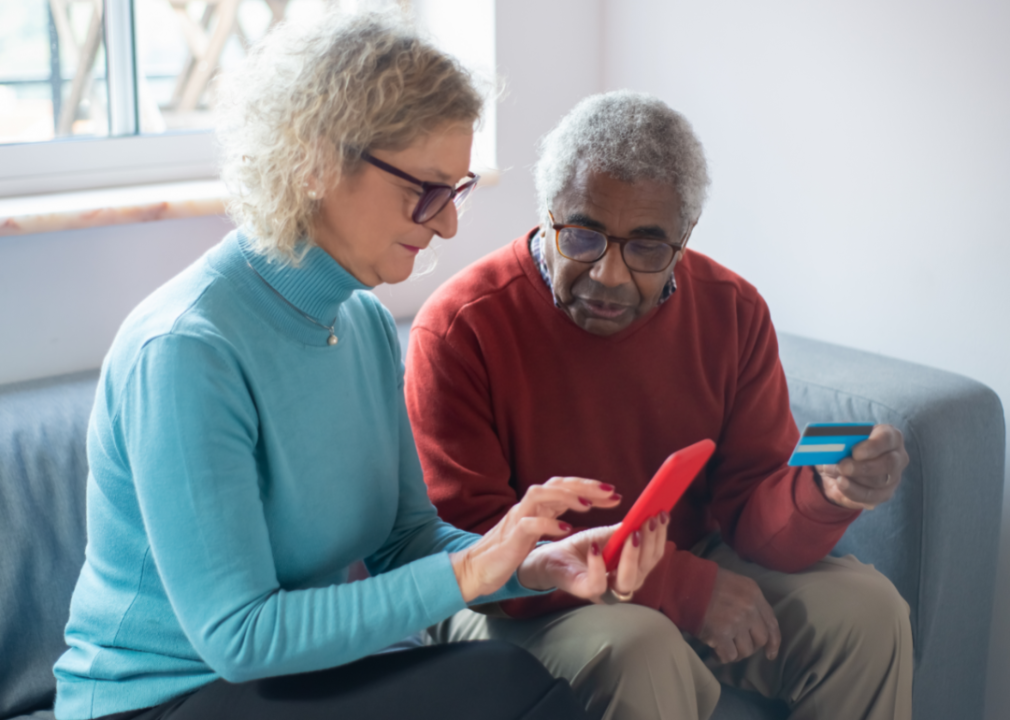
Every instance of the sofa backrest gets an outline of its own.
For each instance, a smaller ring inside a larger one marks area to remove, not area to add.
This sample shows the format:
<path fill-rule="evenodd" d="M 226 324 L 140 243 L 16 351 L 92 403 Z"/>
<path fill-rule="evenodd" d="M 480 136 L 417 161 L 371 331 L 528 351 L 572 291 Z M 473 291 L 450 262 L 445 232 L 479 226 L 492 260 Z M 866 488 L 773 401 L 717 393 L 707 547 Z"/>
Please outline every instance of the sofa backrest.
<path fill-rule="evenodd" d="M 86 537 L 85 518 L 85 495 L 87 468 L 85 449 L 86 427 L 95 396 L 97 371 L 0 387 L 0 719 L 51 706 L 55 687 L 52 665 L 65 649 L 63 631 L 68 618 L 71 595 L 84 559 Z"/>

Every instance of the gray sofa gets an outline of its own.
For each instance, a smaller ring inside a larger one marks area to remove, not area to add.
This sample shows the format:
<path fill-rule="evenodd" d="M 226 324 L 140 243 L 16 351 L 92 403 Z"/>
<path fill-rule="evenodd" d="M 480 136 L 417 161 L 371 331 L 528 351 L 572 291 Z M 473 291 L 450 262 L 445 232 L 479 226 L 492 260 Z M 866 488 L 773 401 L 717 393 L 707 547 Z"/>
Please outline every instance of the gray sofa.
<path fill-rule="evenodd" d="M 914 702 L 916 720 L 981 720 L 983 713 L 984 683 L 1002 497 L 1005 437 L 1003 412 L 996 394 L 981 384 L 950 373 L 793 336 L 779 338 L 796 422 L 872 420 L 894 424 L 903 430 L 911 460 L 899 493 L 890 504 L 858 518 L 834 552 L 854 554 L 889 576 L 912 608 L 916 666 Z M 54 690 L 51 666 L 64 649 L 62 634 L 72 590 L 84 555 L 85 430 L 94 396 L 96 371 L 0 387 L 0 717 L 49 717 Z M 714 716 L 719 720 L 769 719 L 786 717 L 785 705 L 745 693 L 726 690 Z"/>

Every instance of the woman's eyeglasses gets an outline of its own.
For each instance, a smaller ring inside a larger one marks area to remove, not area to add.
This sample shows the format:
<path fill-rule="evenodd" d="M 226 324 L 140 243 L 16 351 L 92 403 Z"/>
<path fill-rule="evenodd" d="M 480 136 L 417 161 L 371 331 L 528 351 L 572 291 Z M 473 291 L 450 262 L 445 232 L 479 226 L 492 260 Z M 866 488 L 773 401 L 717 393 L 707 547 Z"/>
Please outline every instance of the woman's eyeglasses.
<path fill-rule="evenodd" d="M 622 257 L 629 270 L 646 273 L 660 273 L 671 265 L 677 252 L 683 249 L 683 244 L 676 245 L 659 240 L 615 237 L 582 226 L 554 223 L 553 215 L 549 213 L 552 223 L 552 227 L 556 232 L 556 248 L 563 257 L 576 261 L 590 264 L 598 261 L 606 254 L 610 243 L 617 243 L 620 247 Z"/>
<path fill-rule="evenodd" d="M 422 193 L 411 215 L 413 221 L 418 224 L 422 224 L 432 219 L 452 200 L 458 208 L 468 195 L 476 186 L 480 177 L 472 172 L 467 172 L 467 178 L 462 183 L 455 187 L 447 184 L 422 181 L 397 168 L 374 157 L 366 152 L 362 152 L 361 156 L 363 160 L 384 171 L 421 187 Z"/>

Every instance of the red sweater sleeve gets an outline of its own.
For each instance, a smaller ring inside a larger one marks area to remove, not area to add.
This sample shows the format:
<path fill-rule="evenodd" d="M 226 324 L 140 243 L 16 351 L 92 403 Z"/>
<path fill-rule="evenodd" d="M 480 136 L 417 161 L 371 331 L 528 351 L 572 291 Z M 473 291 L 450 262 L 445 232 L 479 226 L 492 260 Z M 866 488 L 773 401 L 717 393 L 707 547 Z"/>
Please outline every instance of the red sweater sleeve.
<path fill-rule="evenodd" d="M 786 462 L 799 436 L 789 406 L 788 388 L 779 358 L 777 340 L 766 305 L 759 296 L 752 303 L 753 317 L 741 324 L 739 372 L 733 400 L 710 472 L 711 510 L 726 541 L 745 559 L 779 571 L 794 572 L 804 569 L 827 555 L 859 513 L 830 503 L 816 484 L 812 468 L 788 467 Z"/>
<path fill-rule="evenodd" d="M 482 534 L 498 522 L 518 500 L 509 464 L 495 428 L 486 373 L 475 345 L 466 342 L 466 328 L 457 328 L 452 343 L 429 329 L 415 325 L 411 332 L 405 384 L 406 402 L 429 494 L 441 517 L 459 528 Z M 700 629 L 715 580 L 716 565 L 668 543 L 666 555 L 634 597 L 636 602 L 664 612 L 679 628 L 696 634 Z M 518 618 L 534 617 L 586 603 L 566 593 L 555 593 L 507 601 L 501 607 L 508 615 Z"/>
<path fill-rule="evenodd" d="M 429 496 L 443 519 L 463 529 L 482 534 L 495 525 L 518 500 L 516 490 L 510 483 L 511 471 L 495 430 L 485 369 L 480 362 L 457 352 L 441 337 L 427 328 L 415 326 L 411 331 L 406 364 L 405 398 Z"/>

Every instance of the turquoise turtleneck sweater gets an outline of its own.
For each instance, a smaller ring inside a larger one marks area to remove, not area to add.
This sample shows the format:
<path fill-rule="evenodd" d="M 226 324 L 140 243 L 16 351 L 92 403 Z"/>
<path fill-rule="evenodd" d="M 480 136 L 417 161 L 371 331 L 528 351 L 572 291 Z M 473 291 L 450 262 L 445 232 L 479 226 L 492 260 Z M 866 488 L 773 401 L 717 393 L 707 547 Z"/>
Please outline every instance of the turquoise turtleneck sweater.
<path fill-rule="evenodd" d="M 88 432 L 87 556 L 73 595 L 66 639 L 70 649 L 56 663 L 58 719 L 75 720 L 156 705 L 219 678 L 234 682 L 333 667 L 373 653 L 466 607 L 447 556 L 478 538 L 441 522 L 428 499 L 404 405 L 400 351 L 392 318 L 371 293 L 322 250 L 313 247 L 298 268 L 271 262 L 252 252 L 238 231 L 140 304 L 124 322 L 105 361 Z M 347 584 L 347 566 L 363 558 L 373 578 Z M 529 594 L 514 577 L 502 590 L 478 603 Z M 336 345 L 327 345 L 328 331 L 306 319 L 294 307 L 328 325 L 335 316 Z"/>

